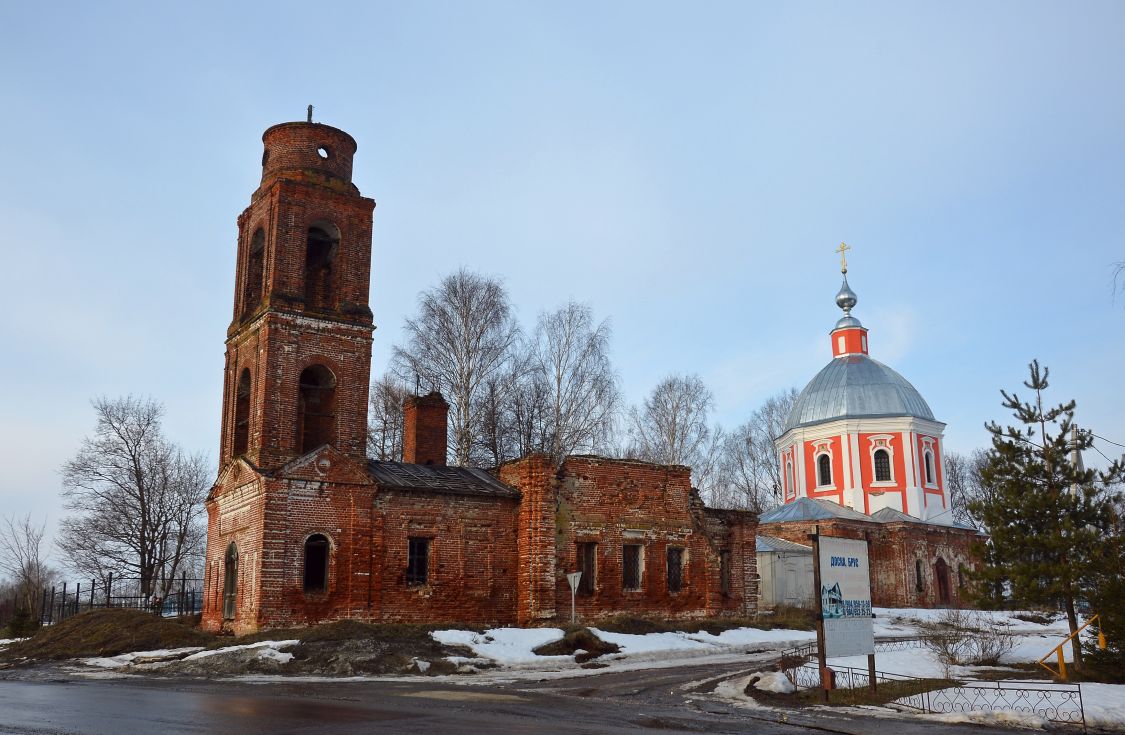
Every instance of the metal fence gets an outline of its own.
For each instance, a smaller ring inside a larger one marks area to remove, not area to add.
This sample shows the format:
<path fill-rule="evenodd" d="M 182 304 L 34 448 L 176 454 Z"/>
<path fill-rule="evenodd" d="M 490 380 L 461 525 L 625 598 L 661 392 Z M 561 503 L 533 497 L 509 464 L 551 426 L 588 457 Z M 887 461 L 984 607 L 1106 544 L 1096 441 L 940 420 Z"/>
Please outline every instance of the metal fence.
<path fill-rule="evenodd" d="M 139 578 L 115 577 L 109 574 L 106 580 L 92 580 L 87 583 L 64 583 L 44 590 L 38 614 L 39 624 L 50 625 L 84 611 L 101 608 L 120 608 L 145 610 L 157 615 L 172 616 L 195 614 L 201 612 L 203 599 L 202 580 L 182 575 L 171 584 L 167 595 L 146 593 Z"/>
<path fill-rule="evenodd" d="M 875 671 L 876 684 L 906 684 L 907 688 L 918 690 L 905 693 L 893 702 L 897 706 L 922 713 L 1016 712 L 1037 715 L 1053 723 L 1079 726 L 1086 731 L 1081 684 L 1018 680 L 990 681 L 961 681 L 943 689 L 929 690 L 925 678 Z M 806 660 L 816 654 L 816 643 L 796 647 L 784 652 L 782 660 L 787 676 L 798 689 L 819 689 L 822 685 L 819 666 Z M 842 666 L 830 666 L 836 690 L 857 690 L 870 687 L 870 675 L 867 669 Z M 925 647 L 925 637 L 878 640 L 875 645 L 876 652 Z"/>

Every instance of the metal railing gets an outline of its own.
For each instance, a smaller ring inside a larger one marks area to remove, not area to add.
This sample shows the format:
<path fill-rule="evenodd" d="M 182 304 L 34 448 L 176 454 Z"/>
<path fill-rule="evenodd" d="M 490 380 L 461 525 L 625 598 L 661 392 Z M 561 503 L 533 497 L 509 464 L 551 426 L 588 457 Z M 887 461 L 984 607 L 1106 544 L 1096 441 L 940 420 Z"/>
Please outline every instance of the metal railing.
<path fill-rule="evenodd" d="M 87 610 L 102 608 L 119 608 L 145 610 L 157 615 L 174 616 L 195 614 L 202 611 L 203 595 L 201 579 L 189 578 L 185 574 L 171 584 L 167 596 L 146 593 L 139 578 L 119 578 L 109 575 L 106 580 L 92 580 L 87 583 L 63 584 L 44 589 L 38 612 L 38 620 L 41 625 L 50 625 Z"/>

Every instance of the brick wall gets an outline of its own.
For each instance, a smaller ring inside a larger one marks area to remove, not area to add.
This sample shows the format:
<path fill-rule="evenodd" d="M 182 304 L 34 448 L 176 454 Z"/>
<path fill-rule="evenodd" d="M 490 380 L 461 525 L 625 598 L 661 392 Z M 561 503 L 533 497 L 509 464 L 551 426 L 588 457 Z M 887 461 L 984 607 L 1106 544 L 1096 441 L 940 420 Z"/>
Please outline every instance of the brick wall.
<path fill-rule="evenodd" d="M 445 466 L 447 454 L 447 431 L 449 405 L 437 391 L 424 396 L 408 396 L 403 402 L 403 462 L 439 466 Z"/>
<path fill-rule="evenodd" d="M 981 538 L 975 531 L 921 523 L 877 523 L 836 519 L 818 521 L 796 521 L 766 524 L 759 528 L 761 533 L 807 545 L 811 543 L 808 537 L 819 524 L 821 535 L 860 539 L 870 533 L 873 605 L 885 607 L 955 607 L 971 605 L 962 569 L 973 569 L 978 562 L 972 551 L 972 544 Z M 938 563 L 939 558 L 944 562 L 948 581 L 948 600 L 941 600 Z M 921 590 L 918 584 L 918 570 L 921 570 Z"/>

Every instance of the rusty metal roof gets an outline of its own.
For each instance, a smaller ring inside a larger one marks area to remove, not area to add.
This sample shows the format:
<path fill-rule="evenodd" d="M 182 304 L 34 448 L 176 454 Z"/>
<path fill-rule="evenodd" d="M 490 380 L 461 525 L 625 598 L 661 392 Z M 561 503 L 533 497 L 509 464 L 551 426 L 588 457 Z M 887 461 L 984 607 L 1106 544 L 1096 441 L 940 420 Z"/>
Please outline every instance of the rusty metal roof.
<path fill-rule="evenodd" d="M 771 536 L 759 535 L 756 538 L 756 552 L 763 552 L 812 554 L 812 547 L 800 544 Z"/>
<path fill-rule="evenodd" d="M 519 490 L 502 482 L 484 470 L 473 468 L 410 464 L 401 462 L 368 460 L 368 472 L 380 487 L 398 490 L 448 494 L 516 498 L 522 497 Z"/>

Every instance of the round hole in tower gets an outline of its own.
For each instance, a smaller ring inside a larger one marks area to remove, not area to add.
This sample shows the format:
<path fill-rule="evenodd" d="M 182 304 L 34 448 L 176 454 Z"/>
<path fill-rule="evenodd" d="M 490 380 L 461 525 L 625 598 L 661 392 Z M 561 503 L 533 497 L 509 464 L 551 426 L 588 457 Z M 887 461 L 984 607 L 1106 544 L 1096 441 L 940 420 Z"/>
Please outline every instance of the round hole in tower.
<path fill-rule="evenodd" d="M 324 146 L 317 147 L 317 153 L 320 158 L 325 160 L 329 158 L 330 152 L 328 148 Z"/>

